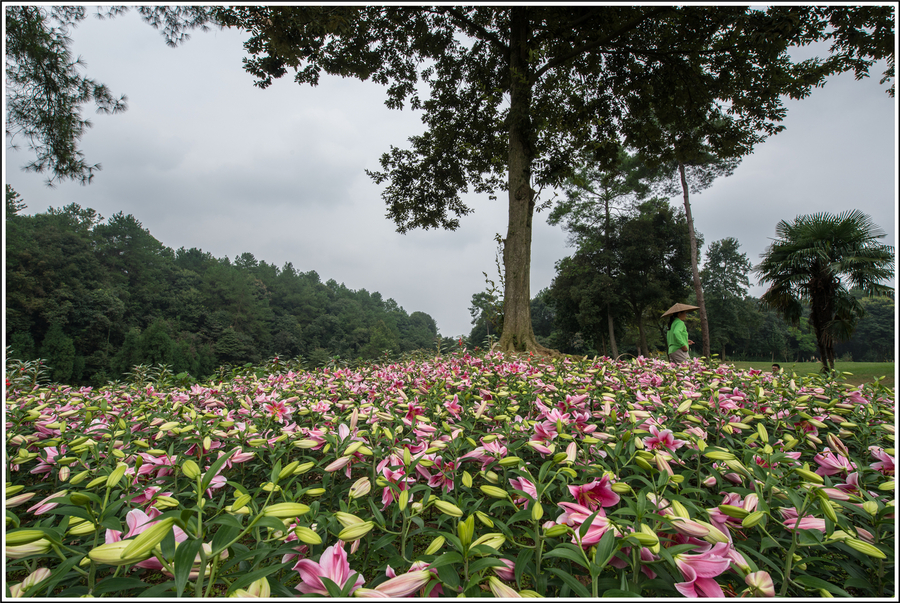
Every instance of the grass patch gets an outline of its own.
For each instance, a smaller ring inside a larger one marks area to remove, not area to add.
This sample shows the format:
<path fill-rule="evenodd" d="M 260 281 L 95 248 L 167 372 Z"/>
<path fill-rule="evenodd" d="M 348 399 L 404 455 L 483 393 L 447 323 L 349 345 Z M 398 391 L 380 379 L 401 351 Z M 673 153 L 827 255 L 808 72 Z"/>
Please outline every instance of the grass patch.
<path fill-rule="evenodd" d="M 895 389 L 895 362 L 849 362 L 835 361 L 835 369 L 841 373 L 852 373 L 844 376 L 847 382 L 858 386 L 871 382 L 880 377 L 885 377 L 882 381 L 883 385 Z M 817 362 L 800 362 L 794 363 L 780 362 L 782 369 L 787 372 L 793 371 L 799 375 L 805 375 L 811 373 L 818 373 L 821 368 L 821 364 Z M 765 371 L 770 371 L 772 363 L 768 361 L 726 361 L 725 364 L 733 365 L 736 369 L 753 369 Z"/>

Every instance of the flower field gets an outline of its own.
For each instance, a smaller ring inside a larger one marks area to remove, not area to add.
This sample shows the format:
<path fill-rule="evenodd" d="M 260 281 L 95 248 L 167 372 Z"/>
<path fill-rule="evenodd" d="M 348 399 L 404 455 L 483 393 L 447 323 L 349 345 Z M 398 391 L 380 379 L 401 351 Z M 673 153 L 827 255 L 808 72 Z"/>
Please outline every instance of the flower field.
<path fill-rule="evenodd" d="M 693 361 L 677 366 L 656 360 L 554 360 L 461 352 L 440 357 L 411 356 L 401 362 L 306 371 L 277 360 L 235 372 L 229 379 L 182 388 L 132 384 L 96 389 L 34 384 L 7 375 L 5 418 L 5 596 L 265 597 L 326 596 L 389 597 L 625 597 L 895 597 L 894 392 L 876 382 L 859 387 L 813 375 L 773 374 Z"/>

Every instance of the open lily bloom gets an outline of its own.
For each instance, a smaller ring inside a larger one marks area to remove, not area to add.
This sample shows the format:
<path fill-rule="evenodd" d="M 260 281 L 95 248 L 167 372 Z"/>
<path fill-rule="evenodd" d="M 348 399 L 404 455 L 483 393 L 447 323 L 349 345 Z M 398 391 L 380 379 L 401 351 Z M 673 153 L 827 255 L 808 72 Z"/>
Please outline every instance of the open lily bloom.
<path fill-rule="evenodd" d="M 350 580 L 351 572 L 342 541 L 325 549 L 322 554 L 318 563 L 307 559 L 300 559 L 293 568 L 300 574 L 302 582 L 295 588 L 305 594 L 311 593 L 326 596 L 330 595 L 320 578 L 327 578 L 342 588 Z M 362 576 L 357 574 L 354 585 L 351 589 L 350 594 L 362 586 L 365 580 Z"/>

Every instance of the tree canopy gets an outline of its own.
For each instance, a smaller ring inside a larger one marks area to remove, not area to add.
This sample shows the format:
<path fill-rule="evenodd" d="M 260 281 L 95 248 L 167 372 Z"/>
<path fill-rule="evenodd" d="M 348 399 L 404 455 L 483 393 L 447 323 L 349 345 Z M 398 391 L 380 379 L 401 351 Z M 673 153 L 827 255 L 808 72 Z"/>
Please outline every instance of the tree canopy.
<path fill-rule="evenodd" d="M 761 284 L 770 284 L 760 300 L 765 306 L 777 310 L 791 323 L 797 324 L 801 318 L 804 301 L 810 305 L 810 321 L 814 330 L 824 370 L 834 370 L 834 342 L 849 340 L 859 318 L 864 315 L 864 307 L 848 291 L 852 287 L 867 295 L 887 295 L 893 290 L 882 282 L 894 275 L 894 247 L 877 242 L 887 235 L 865 214 L 858 210 L 850 210 L 835 216 L 826 212 L 797 217 L 793 222 L 781 220 L 776 227 L 776 238 L 766 251 L 760 264 L 753 268 Z"/>
<path fill-rule="evenodd" d="M 676 138 L 687 132 L 705 141 L 718 156 L 740 157 L 778 129 L 785 112 L 781 97 L 803 98 L 830 73 L 853 68 L 863 75 L 877 58 L 892 56 L 884 33 L 892 30 L 892 11 L 886 7 L 806 7 L 775 5 L 761 11 L 742 6 L 547 6 L 510 6 L 229 7 L 215 13 L 221 23 L 251 32 L 245 65 L 263 88 L 293 68 L 297 83 L 316 84 L 322 72 L 371 80 L 387 86 L 387 106 L 401 109 L 405 103 L 423 111 L 424 133 L 410 138 L 410 148 L 393 147 L 381 159 L 382 170 L 371 174 L 377 183 L 387 183 L 383 197 L 400 233 L 412 228 L 458 228 L 460 218 L 471 211 L 461 197 L 466 192 L 508 194 L 509 222 L 504 244 L 505 280 L 503 334 L 499 346 L 506 351 L 543 348 L 535 341 L 530 318 L 531 226 L 536 203 L 533 185 L 558 185 L 589 157 L 603 167 L 614 162 L 623 143 L 642 153 L 659 141 L 661 129 Z M 833 56 L 792 63 L 786 49 L 833 36 Z M 419 82 L 426 84 L 431 96 L 421 98 Z M 867 33 L 860 26 L 875 27 L 875 33 Z"/>
<path fill-rule="evenodd" d="M 434 348 L 438 330 L 435 320 L 425 312 L 408 313 L 393 300 L 363 289 L 354 291 L 332 280 L 323 282 L 315 271 L 300 272 L 289 262 L 280 268 L 259 260 L 250 251 L 233 258 L 217 258 L 197 248 L 172 250 L 156 239 L 134 216 L 119 212 L 108 219 L 75 204 L 30 215 L 21 214 L 24 204 L 15 191 L 7 185 L 5 322 L 7 341 L 18 359 L 45 358 L 60 383 L 104 385 L 108 379 L 119 379 L 138 364 L 168 364 L 176 374 L 184 372 L 197 379 L 209 376 L 218 365 L 256 362 L 275 355 L 300 356 L 309 364 L 320 365 L 331 358 L 373 360 L 414 350 Z"/>

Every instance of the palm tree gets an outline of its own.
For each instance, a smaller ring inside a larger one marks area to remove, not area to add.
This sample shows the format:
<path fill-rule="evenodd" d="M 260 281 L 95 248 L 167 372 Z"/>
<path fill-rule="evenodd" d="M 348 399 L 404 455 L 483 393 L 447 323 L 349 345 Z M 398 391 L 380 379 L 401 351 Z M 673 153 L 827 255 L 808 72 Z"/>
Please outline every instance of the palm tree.
<path fill-rule="evenodd" d="M 825 212 L 799 217 L 792 223 L 781 221 L 776 228 L 777 237 L 762 256 L 763 261 L 752 270 L 760 276 L 759 284 L 772 283 L 760 299 L 762 306 L 775 310 L 791 323 L 798 324 L 804 301 L 810 305 L 810 321 L 814 329 L 824 371 L 834 370 L 834 342 L 849 339 L 859 318 L 865 314 L 863 306 L 850 295 L 847 284 L 862 291 L 867 295 L 888 294 L 893 290 L 881 282 L 894 275 L 894 247 L 876 242 L 887 235 L 867 215 L 856 209 L 836 216 Z"/>

